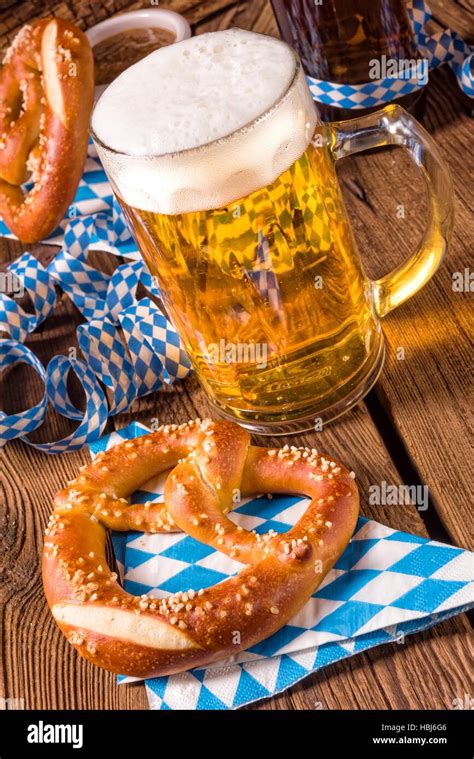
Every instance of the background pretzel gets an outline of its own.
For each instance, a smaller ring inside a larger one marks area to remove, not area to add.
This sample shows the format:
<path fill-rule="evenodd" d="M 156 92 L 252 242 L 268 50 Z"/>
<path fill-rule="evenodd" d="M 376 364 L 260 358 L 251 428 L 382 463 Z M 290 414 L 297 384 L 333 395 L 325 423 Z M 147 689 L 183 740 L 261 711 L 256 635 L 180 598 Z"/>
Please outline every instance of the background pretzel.
<path fill-rule="evenodd" d="M 354 529 L 358 513 L 358 493 L 353 479 L 344 467 L 310 449 L 288 448 L 270 449 L 251 446 L 249 434 L 234 423 L 197 420 L 180 425 L 163 426 L 152 434 L 123 443 L 100 455 L 56 496 L 54 510 L 46 532 L 43 556 L 43 579 L 47 600 L 56 621 L 69 640 L 83 656 L 101 666 L 123 674 L 146 677 L 175 673 L 238 653 L 276 632 L 303 606 L 346 547 Z M 235 576 L 213 587 L 198 591 L 190 590 L 160 599 L 133 596 L 123 591 L 105 561 L 106 528 L 160 532 L 181 529 L 248 565 Z M 225 514 L 238 503 L 239 496 L 271 491 L 309 495 L 312 500 L 306 512 L 288 533 L 259 535 L 235 525 Z M 176 465 L 165 483 L 165 504 L 129 504 L 126 497 L 155 475 Z"/>
<path fill-rule="evenodd" d="M 0 214 L 12 232 L 25 242 L 35 242 L 48 236 L 63 218 L 72 199 L 80 179 L 87 149 L 89 120 L 94 94 L 93 60 L 91 48 L 85 35 L 74 25 L 59 19 L 46 19 L 27 25 L 19 32 L 5 56 L 0 74 Z M 20 185 L 31 178 L 35 184 L 26 195 Z"/>

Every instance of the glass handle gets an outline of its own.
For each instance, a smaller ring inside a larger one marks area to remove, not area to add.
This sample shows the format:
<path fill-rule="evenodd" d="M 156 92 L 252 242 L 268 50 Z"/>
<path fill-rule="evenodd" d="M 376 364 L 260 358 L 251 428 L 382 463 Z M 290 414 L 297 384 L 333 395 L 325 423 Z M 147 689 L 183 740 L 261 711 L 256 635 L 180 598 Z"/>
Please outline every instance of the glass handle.
<path fill-rule="evenodd" d="M 379 315 L 384 316 L 417 292 L 435 273 L 444 257 L 453 224 L 454 210 L 454 198 L 451 176 L 432 137 L 408 112 L 398 105 L 388 105 L 379 111 L 344 122 L 334 122 L 327 125 L 332 155 L 335 160 L 365 150 L 388 145 L 397 145 L 407 149 L 413 160 L 420 170 L 427 187 L 430 204 L 428 223 L 423 239 L 412 256 L 388 274 L 371 283 L 374 302 Z"/>

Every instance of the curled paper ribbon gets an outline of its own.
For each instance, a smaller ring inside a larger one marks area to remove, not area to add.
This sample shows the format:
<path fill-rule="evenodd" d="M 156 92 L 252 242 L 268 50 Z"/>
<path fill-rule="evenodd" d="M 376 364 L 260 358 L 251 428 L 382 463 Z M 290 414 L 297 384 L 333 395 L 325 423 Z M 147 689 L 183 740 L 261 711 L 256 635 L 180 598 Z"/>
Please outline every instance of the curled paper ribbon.
<path fill-rule="evenodd" d="M 418 61 L 415 73 L 411 69 L 402 71 L 398 77 L 389 77 L 360 84 L 346 84 L 326 81 L 307 76 L 309 87 L 314 100 L 329 106 L 351 109 L 364 109 L 386 104 L 397 98 L 413 93 L 426 85 L 428 79 L 422 61 Z M 427 25 L 433 15 L 424 0 L 412 0 L 406 3 L 408 13 L 413 29 L 418 50 L 427 60 L 429 69 L 434 69 L 445 63 L 449 65 L 455 74 L 459 85 L 464 94 L 474 98 L 474 47 L 464 42 L 458 33 L 448 29 L 430 36 L 426 31 Z"/>
<path fill-rule="evenodd" d="M 9 266 L 8 270 L 18 285 L 21 292 L 27 291 L 34 306 L 34 314 L 28 313 L 17 303 L 16 299 L 0 294 L 0 331 L 7 332 L 12 340 L 24 342 L 30 332 L 37 328 L 53 311 L 57 300 L 53 282 L 46 270 L 39 266 L 36 260 L 28 254 L 24 254 Z"/>
<path fill-rule="evenodd" d="M 46 392 L 49 400 L 59 413 L 75 420 L 79 419 L 80 423 L 73 433 L 66 437 L 53 443 L 33 443 L 27 438 L 23 438 L 25 442 L 46 453 L 60 453 L 77 450 L 83 447 L 90 439 L 94 440 L 99 437 L 106 424 L 108 415 L 106 398 L 94 374 L 85 362 L 59 355 L 52 358 L 47 368 Z M 86 410 L 82 412 L 76 408 L 70 399 L 67 389 L 67 378 L 71 369 L 75 373 L 81 384 L 85 394 L 86 402 Z"/>
<path fill-rule="evenodd" d="M 2 445 L 7 441 L 20 437 L 28 444 L 47 453 L 57 453 L 76 450 L 100 436 L 105 426 L 108 414 L 105 396 L 94 375 L 84 362 L 71 360 L 64 356 L 56 356 L 50 361 L 46 370 L 34 354 L 25 345 L 13 340 L 1 340 L 0 345 L 0 364 L 3 369 L 23 362 L 35 370 L 45 384 L 45 392 L 40 402 L 31 408 L 10 415 L 0 412 L 0 441 Z M 48 399 L 63 416 L 80 420 L 79 426 L 69 436 L 53 443 L 33 443 L 27 435 L 37 429 L 43 422 L 47 413 Z M 86 411 L 81 413 L 72 403 L 67 392 L 67 375 L 72 368 L 83 386 L 86 399 Z"/>
<path fill-rule="evenodd" d="M 2 445 L 11 440 L 34 431 L 42 424 L 47 411 L 47 397 L 46 392 L 41 401 L 34 406 L 26 410 L 9 415 L 0 410 L 0 440 Z M 46 371 L 37 357 L 23 344 L 14 339 L 13 340 L 0 340 L 0 365 L 3 371 L 20 363 L 24 363 L 32 367 L 46 384 Z"/>
<path fill-rule="evenodd" d="M 30 409 L 11 415 L 0 412 L 0 446 L 15 438 L 21 438 L 27 443 L 46 453 L 61 453 L 78 449 L 101 435 L 109 416 L 126 410 L 135 399 L 187 375 L 191 368 L 175 329 L 149 297 L 137 300 L 136 293 L 139 282 L 153 295 L 159 296 L 158 288 L 142 260 L 128 261 L 119 265 L 110 277 L 90 265 L 87 259 L 91 246 L 99 246 L 121 255 L 120 242 L 129 243 L 130 235 L 118 209 L 114 204 L 109 211 L 72 219 L 66 228 L 63 248 L 46 269 L 28 252 L 10 266 L 9 270 L 30 297 L 35 313 L 27 313 L 14 298 L 0 293 L 0 329 L 9 335 L 9 339 L 0 340 L 0 371 L 21 362 L 29 364 L 45 383 L 45 393 L 41 402 Z M 46 369 L 23 342 L 53 311 L 57 300 L 56 285 L 65 292 L 87 321 L 78 327 L 76 336 L 85 361 L 64 356 L 53 356 Z M 53 443 L 33 443 L 27 436 L 43 422 L 47 412 L 48 400 L 58 413 L 80 423 L 71 435 Z M 85 394 L 85 412 L 80 411 L 68 395 L 67 378 L 71 369 L 77 375 Z M 110 407 L 100 382 L 111 391 Z"/>

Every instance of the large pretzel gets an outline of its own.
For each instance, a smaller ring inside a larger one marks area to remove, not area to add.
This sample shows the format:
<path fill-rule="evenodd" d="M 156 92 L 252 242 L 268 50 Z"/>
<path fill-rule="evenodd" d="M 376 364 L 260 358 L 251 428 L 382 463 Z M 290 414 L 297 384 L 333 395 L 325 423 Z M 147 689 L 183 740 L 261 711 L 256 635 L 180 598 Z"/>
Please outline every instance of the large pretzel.
<path fill-rule="evenodd" d="M 0 214 L 13 232 L 25 242 L 35 242 L 48 236 L 62 219 L 73 197 L 81 175 L 87 149 L 89 118 L 93 103 L 94 87 L 92 51 L 85 35 L 74 25 L 59 19 L 46 19 L 27 25 L 21 29 L 6 54 L 0 74 Z M 21 185 L 30 178 L 35 182 L 33 188 L 26 194 Z"/>
<path fill-rule="evenodd" d="M 164 426 L 151 434 L 121 444 L 100 455 L 56 496 L 54 510 L 46 532 L 43 556 L 43 584 L 53 616 L 68 639 L 86 659 L 115 672 L 147 678 L 181 671 L 235 654 L 269 636 L 283 626 L 305 604 L 345 548 L 353 532 L 358 514 L 358 490 L 346 468 L 311 449 L 293 448 L 270 449 L 251 446 L 249 434 L 234 423 L 195 420 L 181 425 Z M 153 533 L 182 530 L 247 565 L 238 574 L 213 587 L 197 592 L 190 590 L 160 599 L 133 596 L 123 591 L 105 558 L 106 528 Z M 305 513 L 290 531 L 285 534 L 248 532 L 230 520 L 226 513 L 237 504 L 239 496 L 273 492 L 302 493 L 313 499 Z M 129 504 L 126 498 L 151 477 L 174 466 L 165 483 L 165 504 Z"/>

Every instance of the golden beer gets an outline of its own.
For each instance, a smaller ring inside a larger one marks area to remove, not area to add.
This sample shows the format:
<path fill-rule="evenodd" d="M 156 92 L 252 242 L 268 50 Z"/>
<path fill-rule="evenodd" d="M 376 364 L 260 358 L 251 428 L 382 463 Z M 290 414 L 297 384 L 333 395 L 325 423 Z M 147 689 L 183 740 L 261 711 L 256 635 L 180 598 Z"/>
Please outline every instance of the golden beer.
<path fill-rule="evenodd" d="M 378 327 L 374 318 L 332 162 L 317 138 L 325 139 L 319 129 L 314 141 L 297 161 L 271 184 L 219 209 L 166 216 L 133 208 L 121 202 L 135 237 L 152 273 L 156 275 L 167 308 L 204 387 L 221 408 L 245 419 L 249 413 L 253 419 L 263 422 L 310 412 L 319 398 L 325 405 L 337 402 L 364 373 L 378 339 Z M 242 346 L 239 360 L 232 361 L 232 347 Z"/>
<path fill-rule="evenodd" d="M 427 135 L 403 109 L 393 107 L 345 124 L 322 125 L 314 106 L 299 61 L 289 47 L 277 40 L 239 30 L 207 34 L 160 50 L 121 75 L 104 93 L 93 114 L 93 135 L 102 161 L 140 249 L 161 290 L 163 302 L 207 394 L 221 412 L 256 431 L 276 433 L 312 427 L 349 409 L 374 384 L 383 363 L 383 339 L 378 318 L 417 290 L 435 270 L 444 253 L 451 206 L 437 197 L 450 184 L 437 162 Z M 360 149 L 385 144 L 407 144 L 410 135 L 414 160 L 420 164 L 431 149 L 429 173 L 434 215 L 423 245 L 407 263 L 378 282 L 370 282 L 362 269 L 335 172 L 335 159 Z M 153 82 L 160 80 L 160 96 L 154 93 Z"/>

